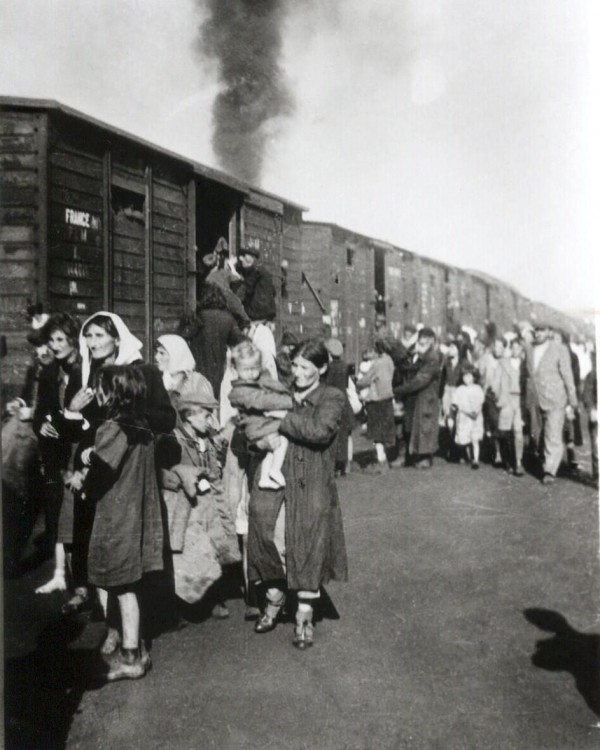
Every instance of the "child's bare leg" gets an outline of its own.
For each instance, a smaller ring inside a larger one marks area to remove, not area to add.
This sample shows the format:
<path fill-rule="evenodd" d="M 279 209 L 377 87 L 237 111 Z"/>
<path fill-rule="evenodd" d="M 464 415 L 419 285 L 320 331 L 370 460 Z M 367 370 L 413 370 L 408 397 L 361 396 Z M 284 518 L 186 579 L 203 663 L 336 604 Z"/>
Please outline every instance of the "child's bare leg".
<path fill-rule="evenodd" d="M 521 428 L 516 428 L 514 431 L 515 461 L 515 470 L 518 472 L 522 471 L 522 466 L 524 447 L 524 441 L 523 432 Z"/>
<path fill-rule="evenodd" d="M 286 483 L 285 478 L 282 472 L 282 469 L 289 443 L 288 439 L 280 435 L 278 439 L 277 443 L 272 452 L 272 463 L 269 473 L 269 477 L 281 487 L 284 487 Z"/>
<path fill-rule="evenodd" d="M 100 653 L 104 655 L 111 655 L 117 648 L 122 640 L 119 632 L 116 628 L 108 626 L 107 633 L 105 639 L 100 648 Z M 101 588 L 97 588 L 98 597 L 104 614 L 105 621 L 108 621 L 108 591 Z"/>
<path fill-rule="evenodd" d="M 62 591 L 66 590 L 66 556 L 65 549 L 63 544 L 59 543 L 55 545 L 55 569 L 52 579 L 45 584 L 36 589 L 36 593 L 42 593 L 40 594 L 50 593 L 54 591 Z"/>
<path fill-rule="evenodd" d="M 271 469 L 273 461 L 273 454 L 270 450 L 266 454 L 261 463 L 260 476 L 258 485 L 262 489 L 277 489 L 281 486 L 270 477 Z"/>
<path fill-rule="evenodd" d="M 133 592 L 126 592 L 118 596 L 119 607 L 121 616 L 123 633 L 122 648 L 129 650 L 138 649 L 139 645 L 140 613 L 137 595 Z"/>
<path fill-rule="evenodd" d="M 471 445 L 472 449 L 472 466 L 477 467 L 479 463 L 480 445 L 478 440 L 473 440 Z"/>

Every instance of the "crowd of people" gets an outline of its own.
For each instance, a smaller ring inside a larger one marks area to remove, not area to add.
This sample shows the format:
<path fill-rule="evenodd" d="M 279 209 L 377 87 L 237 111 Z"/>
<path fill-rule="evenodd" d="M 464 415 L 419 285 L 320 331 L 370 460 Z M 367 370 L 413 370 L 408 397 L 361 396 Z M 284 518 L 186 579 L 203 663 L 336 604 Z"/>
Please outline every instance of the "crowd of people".
<path fill-rule="evenodd" d="M 275 292 L 268 274 L 255 266 L 258 252 L 244 248 L 237 267 L 211 269 L 204 282 L 196 315 L 182 320 L 177 331 L 157 335 L 151 363 L 143 357 L 142 344 L 118 314 L 99 310 L 82 322 L 65 312 L 39 316 L 29 338 L 36 354 L 22 397 L 9 403 L 3 429 L 6 534 L 11 540 L 8 567 L 14 575 L 31 525 L 26 525 L 27 506 L 41 500 L 46 527 L 37 544 L 54 557 L 54 574 L 36 590 L 40 596 L 64 591 L 63 615 L 72 616 L 96 606 L 106 619 L 106 636 L 100 648 L 106 667 L 103 680 L 141 679 L 152 665 L 145 625 L 152 617 L 153 598 L 145 595 L 143 582 L 152 577 L 156 586 L 167 592 L 171 619 L 176 621 L 186 606 L 209 600 L 214 617 L 228 617 L 226 578 L 236 575 L 247 604 L 246 617 L 262 635 L 277 626 L 283 608 L 297 618 L 292 643 L 301 650 L 313 645 L 314 609 L 326 581 L 348 577 L 344 536 L 334 476 L 336 437 L 346 406 L 346 393 L 325 384 L 330 354 L 321 339 L 291 342 L 278 354 L 274 338 Z M 234 285 L 222 288 L 225 276 L 238 282 L 234 300 Z"/>
<path fill-rule="evenodd" d="M 335 476 L 356 470 L 352 433 L 362 417 L 377 460 L 363 470 L 382 473 L 400 465 L 431 469 L 435 453 L 479 467 L 481 441 L 486 439 L 493 459 L 521 476 L 525 446 L 542 451 L 544 483 L 554 481 L 566 444 L 572 469 L 581 439 L 579 404 L 584 403 L 593 435 L 597 434 L 596 371 L 582 372 L 579 358 L 561 334 L 542 322 L 484 341 L 466 328 L 441 344 L 431 328 L 406 326 L 399 341 L 380 326 L 356 374 L 344 360 L 343 344 L 336 338 L 300 340 L 287 331 L 277 349 L 274 337 L 275 291 L 253 248 L 242 248 L 237 266 L 219 261 L 219 252 L 208 258 L 196 314 L 181 321 L 178 330 L 157 336 L 151 363 L 144 359 L 142 344 L 119 315 L 99 310 L 82 323 L 68 312 L 37 316 L 29 339 L 36 353 L 22 397 L 8 404 L 3 433 L 6 532 L 10 537 L 7 562 L 15 570 L 30 528 L 26 521 L 32 497 L 41 499 L 46 529 L 39 545 L 54 556 L 54 575 L 37 589 L 40 596 L 63 590 L 65 617 L 99 604 L 106 622 L 106 636 L 101 646 L 107 681 L 143 678 L 152 664 L 145 627 L 153 599 L 144 596 L 142 582 L 151 575 L 168 591 L 170 613 L 177 620 L 182 607 L 209 600 L 214 617 L 228 617 L 226 578 L 235 575 L 246 602 L 246 616 L 257 634 L 269 633 L 281 622 L 283 611 L 295 616 L 292 644 L 301 651 L 313 645 L 315 614 L 326 582 L 348 579 L 344 534 Z"/>
<path fill-rule="evenodd" d="M 394 467 L 411 465 L 421 469 L 430 469 L 436 453 L 450 461 L 465 461 L 478 470 L 482 449 L 490 462 L 523 477 L 525 454 L 534 470 L 539 469 L 542 483 L 552 485 L 565 456 L 567 470 L 578 472 L 577 448 L 583 446 L 582 419 L 587 417 L 591 446 L 593 479 L 598 479 L 597 434 L 597 377 L 594 344 L 572 344 L 568 335 L 543 321 L 518 323 L 500 337 L 491 323 L 481 335 L 464 326 L 440 343 L 431 328 L 406 326 L 399 340 L 389 336 L 384 325 L 376 332 L 373 350 L 364 352 L 356 380 L 359 398 L 364 403 L 367 436 L 374 442 L 377 460 L 370 470 L 379 474 Z M 354 411 L 361 413 L 359 403 Z"/>

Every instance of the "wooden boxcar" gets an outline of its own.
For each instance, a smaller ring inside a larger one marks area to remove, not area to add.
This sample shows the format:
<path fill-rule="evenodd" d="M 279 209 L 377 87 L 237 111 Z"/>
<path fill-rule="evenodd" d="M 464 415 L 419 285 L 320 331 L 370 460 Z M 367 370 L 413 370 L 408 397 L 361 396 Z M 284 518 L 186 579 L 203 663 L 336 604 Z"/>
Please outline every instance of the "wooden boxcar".
<path fill-rule="evenodd" d="M 102 308 L 121 314 L 135 334 L 143 341 L 147 357 L 156 334 L 174 330 L 182 313 L 195 311 L 198 261 L 224 237 L 234 255 L 245 241 L 260 249 L 263 261 L 275 277 L 279 297 L 282 283 L 281 257 L 284 247 L 290 256 L 299 248 L 302 208 L 250 187 L 229 176 L 146 142 L 53 101 L 0 98 L 0 328 L 8 351 L 2 361 L 2 384 L 5 397 L 18 391 L 31 355 L 25 342 L 29 324 L 24 311 L 30 303 L 42 303 L 46 311 L 71 311 L 83 319 Z"/>
<path fill-rule="evenodd" d="M 240 243 L 258 250 L 260 254 L 260 262 L 269 272 L 273 280 L 277 296 L 277 307 L 276 334 L 278 339 L 283 329 L 293 330 L 293 305 L 290 313 L 291 300 L 295 299 L 299 293 L 299 286 L 295 270 L 300 251 L 302 215 L 305 208 L 253 187 L 246 196 L 242 207 L 241 220 Z"/>
<path fill-rule="evenodd" d="M 372 342 L 373 330 L 377 314 L 381 315 L 385 305 L 385 267 L 379 249 L 372 239 L 330 223 L 318 222 L 305 222 L 302 226 L 302 239 L 300 255 L 295 258 L 287 258 L 289 265 L 288 274 L 297 295 L 289 301 L 289 317 L 284 319 L 290 330 L 299 335 L 330 335 L 340 339 L 345 347 L 345 356 L 348 362 L 357 362 L 362 351 Z"/>

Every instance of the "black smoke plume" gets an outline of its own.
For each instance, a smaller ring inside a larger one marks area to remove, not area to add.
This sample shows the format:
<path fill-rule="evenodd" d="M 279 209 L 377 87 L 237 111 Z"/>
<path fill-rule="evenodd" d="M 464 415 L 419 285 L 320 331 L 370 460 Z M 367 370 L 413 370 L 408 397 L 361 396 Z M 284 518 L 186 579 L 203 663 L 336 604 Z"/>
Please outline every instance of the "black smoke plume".
<path fill-rule="evenodd" d="M 200 30 L 200 52 L 218 61 L 219 79 L 224 87 L 213 104 L 213 147 L 222 167 L 229 172 L 250 183 L 259 184 L 266 145 L 276 126 L 276 119 L 290 114 L 293 109 L 293 101 L 280 66 L 282 42 L 282 26 L 288 0 L 206 0 L 202 4 L 208 7 L 209 15 Z"/>

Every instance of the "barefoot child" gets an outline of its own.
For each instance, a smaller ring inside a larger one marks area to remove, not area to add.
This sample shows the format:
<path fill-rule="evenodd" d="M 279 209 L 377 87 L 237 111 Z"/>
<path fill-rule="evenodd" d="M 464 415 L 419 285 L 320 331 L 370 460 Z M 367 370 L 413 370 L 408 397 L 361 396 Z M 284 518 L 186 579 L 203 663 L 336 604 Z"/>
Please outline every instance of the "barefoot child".
<path fill-rule="evenodd" d="M 280 410 L 291 410 L 293 406 L 292 398 L 287 388 L 263 371 L 261 365 L 261 354 L 251 342 L 243 342 L 235 347 L 232 353 L 233 361 L 238 377 L 232 384 L 229 400 L 232 406 L 238 409 L 242 417 L 245 434 L 250 445 L 267 452 L 261 464 L 259 487 L 263 489 L 278 489 L 286 485 L 282 471 L 282 467 L 289 441 L 278 432 L 281 420 L 268 417 L 265 412 Z"/>
<path fill-rule="evenodd" d="M 462 385 L 457 386 L 452 399 L 452 403 L 456 416 L 456 430 L 455 441 L 458 446 L 471 446 L 472 453 L 471 458 L 471 465 L 473 469 L 479 469 L 479 462 L 480 442 L 483 438 L 483 422 L 482 409 L 484 401 L 484 391 L 475 381 L 475 367 L 469 363 L 465 363 L 462 367 Z"/>
<path fill-rule="evenodd" d="M 136 679 L 143 677 L 150 666 L 150 660 L 140 641 L 140 609 L 138 597 L 138 586 L 143 574 L 163 567 L 163 540 L 160 501 L 155 468 L 153 435 L 144 416 L 148 388 L 143 374 L 137 365 L 105 365 L 97 371 L 95 387 L 97 403 L 105 409 L 105 418 L 96 431 L 94 447 L 82 453 L 82 461 L 90 467 L 83 484 L 85 501 L 97 503 L 88 554 L 88 580 L 97 586 L 100 600 L 106 616 L 110 597 L 118 601 L 122 627 L 121 648 L 111 657 L 107 680 Z"/>

